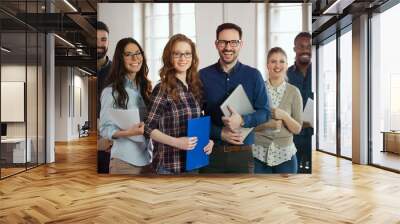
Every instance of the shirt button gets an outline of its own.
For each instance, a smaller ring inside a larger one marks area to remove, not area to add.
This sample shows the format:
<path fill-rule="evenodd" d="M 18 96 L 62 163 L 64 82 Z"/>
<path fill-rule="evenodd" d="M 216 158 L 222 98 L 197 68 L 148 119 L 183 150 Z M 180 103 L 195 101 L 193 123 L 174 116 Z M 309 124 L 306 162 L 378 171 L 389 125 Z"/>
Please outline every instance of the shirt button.
<path fill-rule="evenodd" d="M 229 78 L 227 78 L 227 81 L 229 81 Z"/>

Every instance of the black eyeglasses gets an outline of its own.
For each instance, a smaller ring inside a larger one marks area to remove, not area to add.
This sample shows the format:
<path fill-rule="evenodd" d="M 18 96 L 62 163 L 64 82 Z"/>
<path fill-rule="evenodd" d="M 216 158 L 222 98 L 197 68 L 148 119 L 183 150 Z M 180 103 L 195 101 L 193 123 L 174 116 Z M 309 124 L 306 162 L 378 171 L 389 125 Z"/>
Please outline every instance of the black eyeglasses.
<path fill-rule="evenodd" d="M 173 52 L 172 54 L 173 58 L 179 59 L 180 58 L 183 56 L 184 56 L 184 58 L 188 59 L 192 57 L 192 53 L 190 52 L 181 53 L 177 52 Z"/>
<path fill-rule="evenodd" d="M 135 52 L 125 52 L 123 53 L 125 57 L 129 57 L 133 58 L 134 57 L 138 58 L 142 58 L 142 53 L 139 51 Z"/>
<path fill-rule="evenodd" d="M 223 48 L 221 47 L 226 47 L 228 43 L 231 47 L 235 47 L 239 46 L 240 42 L 241 44 L 241 40 L 216 40 L 216 43 L 218 47 Z"/>

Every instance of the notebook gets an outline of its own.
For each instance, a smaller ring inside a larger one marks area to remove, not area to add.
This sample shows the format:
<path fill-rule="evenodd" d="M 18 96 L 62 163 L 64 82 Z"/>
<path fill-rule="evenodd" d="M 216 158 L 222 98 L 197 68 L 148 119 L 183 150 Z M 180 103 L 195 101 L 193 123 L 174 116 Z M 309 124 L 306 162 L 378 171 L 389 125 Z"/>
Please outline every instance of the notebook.
<path fill-rule="evenodd" d="M 223 112 L 224 116 L 230 116 L 231 114 L 229 110 L 228 109 L 228 105 L 232 108 L 236 110 L 240 115 L 245 115 L 250 114 L 255 112 L 255 111 L 246 94 L 242 85 L 240 84 L 239 84 L 230 95 L 220 106 L 221 111 Z M 241 128 L 240 130 L 243 137 L 246 138 L 254 128 Z"/>
<path fill-rule="evenodd" d="M 140 123 L 140 117 L 139 110 L 137 109 L 121 110 L 123 109 L 109 109 L 110 118 L 113 123 L 121 129 L 125 130 L 131 127 L 132 125 Z M 132 136 L 128 138 L 131 140 L 137 142 L 145 142 L 145 139 L 143 135 L 139 135 L 141 136 Z"/>
<path fill-rule="evenodd" d="M 206 166 L 209 164 L 209 159 L 208 155 L 204 151 L 204 147 L 208 144 L 209 140 L 210 132 L 211 121 L 209 116 L 205 117 L 201 117 L 188 120 L 187 137 L 197 137 L 198 141 L 196 147 L 192 150 L 187 151 L 186 156 L 186 170 L 191 170 Z"/>

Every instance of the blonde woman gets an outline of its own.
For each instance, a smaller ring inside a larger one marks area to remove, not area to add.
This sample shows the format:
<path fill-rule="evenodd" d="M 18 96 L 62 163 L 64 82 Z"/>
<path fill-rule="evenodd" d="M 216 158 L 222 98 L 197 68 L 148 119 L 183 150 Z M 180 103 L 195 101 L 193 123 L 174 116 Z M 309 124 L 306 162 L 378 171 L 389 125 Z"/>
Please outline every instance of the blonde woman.
<path fill-rule="evenodd" d="M 293 142 L 293 134 L 297 134 L 301 131 L 302 121 L 302 100 L 300 92 L 297 88 L 286 81 L 286 74 L 288 66 L 286 53 L 280 47 L 275 47 L 268 52 L 267 59 L 267 67 L 269 76 L 266 82 L 266 87 L 271 100 L 272 114 L 272 119 L 256 127 L 255 131 L 255 143 L 253 147 L 253 152 L 255 169 L 255 173 L 297 173 L 297 167 L 296 148 Z"/>

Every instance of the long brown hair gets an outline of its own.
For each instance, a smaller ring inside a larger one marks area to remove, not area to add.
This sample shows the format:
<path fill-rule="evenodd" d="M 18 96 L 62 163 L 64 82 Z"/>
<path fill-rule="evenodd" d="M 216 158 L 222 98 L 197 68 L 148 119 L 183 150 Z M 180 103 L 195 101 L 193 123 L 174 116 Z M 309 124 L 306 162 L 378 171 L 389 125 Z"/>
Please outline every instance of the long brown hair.
<path fill-rule="evenodd" d="M 127 109 L 128 95 L 124 87 L 125 77 L 127 73 L 124 63 L 123 54 L 126 46 L 131 43 L 135 44 L 139 49 L 143 57 L 141 69 L 137 73 L 135 77 L 135 81 L 136 85 L 140 88 L 140 92 L 143 99 L 146 105 L 148 105 L 150 96 L 152 90 L 151 81 L 147 78 L 149 71 L 147 64 L 145 55 L 143 50 L 137 41 L 132 38 L 124 38 L 119 40 L 116 46 L 111 68 L 110 72 L 107 77 L 106 83 L 112 87 L 112 93 L 115 103 L 118 108 Z M 115 91 L 118 94 L 115 97 Z"/>
<path fill-rule="evenodd" d="M 161 90 L 166 91 L 166 93 L 172 97 L 175 102 L 179 101 L 177 85 L 178 80 L 176 76 L 176 71 L 174 67 L 172 62 L 173 58 L 172 56 L 174 47 L 177 42 L 186 42 L 191 46 L 192 58 L 191 67 L 187 70 L 186 79 L 187 83 L 190 90 L 198 102 L 201 103 L 202 93 L 202 84 L 200 80 L 198 72 L 198 68 L 199 60 L 194 42 L 183 34 L 176 34 L 170 38 L 164 49 L 162 57 L 163 65 L 160 70 L 161 86 Z"/>

